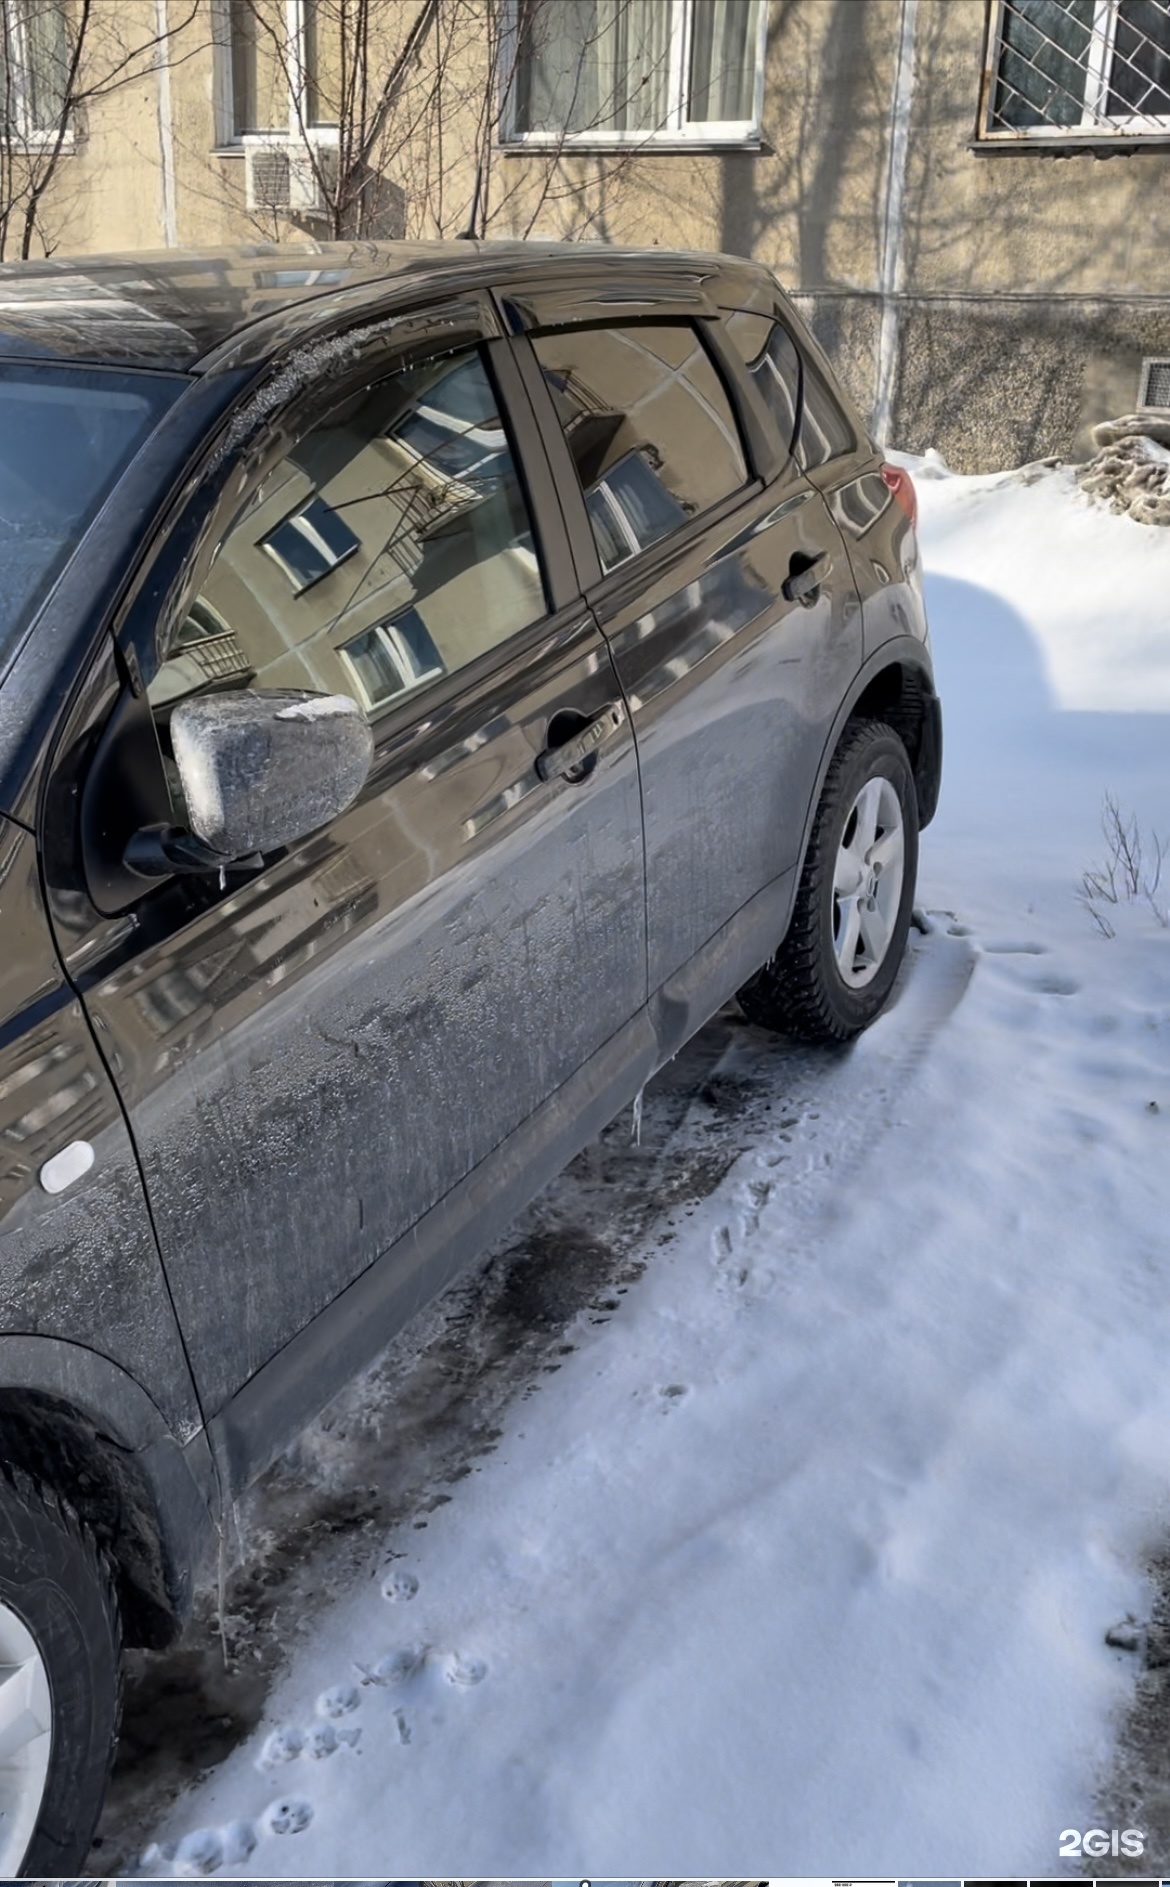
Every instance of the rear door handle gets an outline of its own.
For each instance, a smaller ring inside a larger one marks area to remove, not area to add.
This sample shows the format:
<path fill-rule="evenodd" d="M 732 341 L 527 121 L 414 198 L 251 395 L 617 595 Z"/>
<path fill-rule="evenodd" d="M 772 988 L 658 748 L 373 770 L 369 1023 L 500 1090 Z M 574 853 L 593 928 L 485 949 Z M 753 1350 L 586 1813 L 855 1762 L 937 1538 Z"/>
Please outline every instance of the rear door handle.
<path fill-rule="evenodd" d="M 545 748 L 537 757 L 535 763 L 537 774 L 543 782 L 559 777 L 587 777 L 583 770 L 606 739 L 624 723 L 627 714 L 622 701 L 611 701 L 563 741 Z"/>
<path fill-rule="evenodd" d="M 816 601 L 816 593 L 832 572 L 832 562 L 828 552 L 821 552 L 807 560 L 802 560 L 803 567 L 790 573 L 781 586 L 783 597 L 790 602 L 800 602 L 807 606 Z"/>

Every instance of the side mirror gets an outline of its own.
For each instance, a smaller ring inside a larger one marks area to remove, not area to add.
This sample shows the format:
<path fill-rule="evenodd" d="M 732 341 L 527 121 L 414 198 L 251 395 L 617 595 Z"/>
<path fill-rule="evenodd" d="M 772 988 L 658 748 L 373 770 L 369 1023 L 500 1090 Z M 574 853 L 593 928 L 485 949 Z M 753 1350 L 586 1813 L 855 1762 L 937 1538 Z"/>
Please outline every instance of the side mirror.
<path fill-rule="evenodd" d="M 126 848 L 125 864 L 144 877 L 213 870 L 275 850 L 326 824 L 352 804 L 368 776 L 374 740 L 361 708 L 347 696 L 285 691 L 244 690 L 196 697 L 178 704 L 170 718 L 171 739 L 191 829 L 151 826 L 134 834 Z"/>

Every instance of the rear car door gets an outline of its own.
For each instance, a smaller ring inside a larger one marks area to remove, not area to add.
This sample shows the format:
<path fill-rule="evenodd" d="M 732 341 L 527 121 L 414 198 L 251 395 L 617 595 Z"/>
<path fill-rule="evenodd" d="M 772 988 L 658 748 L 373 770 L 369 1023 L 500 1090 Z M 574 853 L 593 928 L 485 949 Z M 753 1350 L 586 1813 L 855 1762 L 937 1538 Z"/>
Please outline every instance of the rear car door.
<path fill-rule="evenodd" d="M 158 551 L 74 715 L 54 779 L 43 842 L 60 946 L 109 1059 L 137 1144 L 163 1259 L 205 1411 L 212 1417 L 381 1257 L 377 1334 L 385 1338 L 446 1276 L 447 1258 L 425 1253 L 410 1229 L 643 1010 L 646 992 L 643 851 L 635 748 L 608 650 L 577 591 L 541 445 L 489 303 L 476 297 L 412 326 L 409 346 L 354 337 L 361 368 L 314 386 L 282 411 L 258 394 L 259 430 L 238 459 L 220 453 Z M 356 803 L 330 825 L 250 870 L 136 890 L 117 869 L 126 827 L 144 819 L 153 743 L 166 761 L 168 715 L 190 695 L 247 686 L 351 694 L 367 709 L 377 745 L 371 775 Z M 231 1423 L 231 1480 L 241 1481 L 279 1440 L 270 1411 L 256 1431 Z M 82 854 L 53 840 L 80 786 Z M 307 1395 L 318 1405 L 338 1384 L 327 1364 Z M 306 1413 L 286 1383 L 276 1397 L 291 1424 Z M 585 731 L 571 766 L 557 750 Z"/>
<path fill-rule="evenodd" d="M 698 1007 L 721 999 L 776 946 L 825 741 L 862 649 L 860 609 L 843 542 L 825 504 L 790 456 L 766 466 L 752 389 L 740 380 L 718 322 L 698 297 L 690 308 L 682 295 L 615 307 L 613 293 L 579 297 L 571 315 L 560 295 L 535 290 L 516 300 L 513 323 L 528 329 L 518 346 L 563 484 L 573 494 L 570 522 L 586 595 L 608 640 L 631 710 L 639 752 L 646 832 L 649 987 L 659 991 L 702 951 L 702 973 L 667 1006 L 695 1020 Z"/>

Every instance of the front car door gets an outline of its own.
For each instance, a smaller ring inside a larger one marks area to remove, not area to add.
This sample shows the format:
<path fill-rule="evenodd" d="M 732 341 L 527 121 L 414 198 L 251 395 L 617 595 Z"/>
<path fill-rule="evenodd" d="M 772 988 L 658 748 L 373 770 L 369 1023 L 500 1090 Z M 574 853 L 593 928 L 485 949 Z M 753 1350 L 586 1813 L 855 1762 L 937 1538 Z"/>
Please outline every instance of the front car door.
<path fill-rule="evenodd" d="M 407 352 L 376 336 L 347 380 L 319 385 L 264 420 L 239 458 L 218 452 L 157 555 L 72 720 L 50 799 L 61 812 L 97 726 L 107 731 L 81 788 L 84 868 L 45 831 L 47 869 L 60 946 L 109 1059 L 137 1144 L 164 1263 L 201 1398 L 237 1485 L 450 1274 L 452 1255 L 410 1233 L 467 1174 L 490 1168 L 520 1128 L 645 1011 L 645 923 L 641 813 L 633 739 L 608 649 L 576 593 L 546 463 L 490 303 L 469 297 L 458 325 L 449 304 L 429 337 L 416 319 Z M 350 694 L 366 708 L 377 741 L 372 772 L 355 805 L 330 825 L 248 871 L 136 889 L 117 869 L 116 754 L 124 720 L 131 785 L 167 756 L 167 724 L 175 703 L 195 693 L 242 687 Z M 375 1266 L 379 1288 L 362 1292 L 364 1332 L 335 1355 L 318 1343 L 306 1385 L 271 1361 Z M 558 771 L 557 746 L 591 726 L 583 759 Z"/>

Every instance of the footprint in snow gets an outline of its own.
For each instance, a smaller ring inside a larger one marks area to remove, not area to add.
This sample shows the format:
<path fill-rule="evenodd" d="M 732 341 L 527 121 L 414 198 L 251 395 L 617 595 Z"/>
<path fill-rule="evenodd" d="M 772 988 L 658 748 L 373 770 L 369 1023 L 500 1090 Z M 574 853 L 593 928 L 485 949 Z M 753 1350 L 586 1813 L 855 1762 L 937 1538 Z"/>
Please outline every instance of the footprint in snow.
<path fill-rule="evenodd" d="M 1003 972 L 1015 983 L 1036 993 L 1068 997 L 1078 994 L 1081 986 L 1075 979 L 1055 971 L 1017 966 L 1008 961 L 1003 966 Z M 983 955 L 1008 959 L 1017 958 L 1036 959 L 1050 954 L 1048 946 L 1033 940 L 990 938 L 976 942 Z M 966 927 L 951 925 L 949 934 L 959 936 L 974 936 Z"/>
<path fill-rule="evenodd" d="M 471 1687 L 479 1684 L 486 1677 L 488 1667 L 484 1661 L 456 1653 L 449 1660 L 445 1674 L 449 1683 L 459 1687 Z"/>
<path fill-rule="evenodd" d="M 351 1684 L 342 1684 L 329 1688 L 317 1698 L 316 1709 L 317 1713 L 325 1718 L 338 1719 L 359 1707 L 361 1700 L 357 1687 Z"/>
<path fill-rule="evenodd" d="M 758 1212 L 753 1209 L 740 1217 L 740 1236 L 737 1241 L 729 1225 L 720 1226 L 712 1237 L 717 1292 L 723 1297 L 744 1302 L 767 1295 L 776 1280 L 772 1269 L 753 1265 L 740 1247 L 749 1245 L 758 1225 Z"/>
<path fill-rule="evenodd" d="M 205 1829 L 195 1831 L 182 1839 L 176 1847 L 173 1863 L 174 1873 L 180 1877 L 203 1877 L 216 1872 L 223 1863 L 224 1857 L 222 1838 L 218 1829 Z"/>
<path fill-rule="evenodd" d="M 429 1649 L 428 1645 L 417 1645 L 398 1649 L 386 1655 L 373 1666 L 355 1665 L 362 1685 L 392 1688 L 404 1683 L 423 1668 Z"/>
<path fill-rule="evenodd" d="M 226 1865 L 237 1871 L 246 1863 L 258 1844 L 258 1833 L 251 1821 L 232 1821 L 224 1826 L 194 1830 L 174 1844 L 154 1845 L 142 1856 L 140 1865 L 148 1869 L 156 1867 L 161 1860 L 169 1862 L 174 1876 L 182 1878 L 207 1877 Z"/>
<path fill-rule="evenodd" d="M 335 1729 L 332 1722 L 326 1721 L 303 1729 L 292 1725 L 282 1726 L 268 1736 L 256 1766 L 265 1771 L 299 1759 L 319 1761 L 333 1754 L 341 1747 L 356 1748 L 362 1733 L 359 1727 Z"/>
<path fill-rule="evenodd" d="M 264 1743 L 259 1760 L 259 1765 L 266 1768 L 295 1760 L 301 1755 L 305 1741 L 304 1732 L 293 1726 L 282 1726 L 270 1734 Z"/>
<path fill-rule="evenodd" d="M 314 1812 L 312 1805 L 306 1798 L 288 1796 L 280 1798 L 269 1805 L 262 1817 L 264 1823 L 271 1833 L 278 1835 L 295 1834 L 301 1832 L 311 1824 Z"/>
<path fill-rule="evenodd" d="M 417 1595 L 419 1588 L 418 1578 L 412 1573 L 404 1569 L 396 1569 L 388 1575 L 382 1586 L 383 1596 L 388 1600 L 400 1602 L 410 1601 Z"/>

